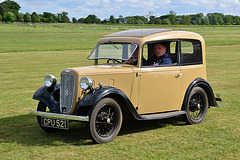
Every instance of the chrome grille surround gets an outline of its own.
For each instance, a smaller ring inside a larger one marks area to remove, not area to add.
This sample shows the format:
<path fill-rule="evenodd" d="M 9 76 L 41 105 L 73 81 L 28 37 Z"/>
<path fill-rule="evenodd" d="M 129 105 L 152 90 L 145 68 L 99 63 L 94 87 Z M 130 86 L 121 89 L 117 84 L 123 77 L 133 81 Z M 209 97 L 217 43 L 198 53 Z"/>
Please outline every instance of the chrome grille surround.
<path fill-rule="evenodd" d="M 61 75 L 60 86 L 60 107 L 61 113 L 69 113 L 71 111 L 73 103 L 75 88 L 75 86 L 76 76 L 72 74 L 63 74 Z"/>

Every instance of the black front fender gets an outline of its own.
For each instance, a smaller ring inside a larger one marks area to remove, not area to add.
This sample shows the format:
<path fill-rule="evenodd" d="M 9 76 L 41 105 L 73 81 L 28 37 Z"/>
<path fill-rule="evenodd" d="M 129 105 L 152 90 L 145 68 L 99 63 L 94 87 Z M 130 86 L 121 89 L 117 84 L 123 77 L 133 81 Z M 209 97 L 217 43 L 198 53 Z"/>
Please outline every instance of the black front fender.
<path fill-rule="evenodd" d="M 120 103 L 124 104 L 121 107 L 121 108 L 129 113 L 137 119 L 142 119 L 142 117 L 138 114 L 130 100 L 122 91 L 116 88 L 112 87 L 104 87 L 100 88 L 97 88 L 93 90 L 83 97 L 79 103 L 79 107 L 86 106 L 95 106 L 99 101 L 105 97 L 110 97 L 108 96 L 118 99 L 119 103 Z"/>
<path fill-rule="evenodd" d="M 118 89 L 111 87 L 104 87 L 100 88 L 97 88 L 93 90 L 83 97 L 83 98 L 80 103 L 81 106 L 90 106 L 94 105 L 104 97 L 105 97 L 110 94 L 119 94 L 125 98 L 125 99 L 129 99 L 128 98 L 123 92 Z"/>
<path fill-rule="evenodd" d="M 33 98 L 33 99 L 38 100 L 42 102 L 47 105 L 50 111 L 50 112 L 55 113 L 60 113 L 60 104 L 59 100 L 60 90 L 60 83 L 58 83 L 53 87 L 51 87 L 49 88 L 44 85 L 41 87 L 34 93 Z"/>

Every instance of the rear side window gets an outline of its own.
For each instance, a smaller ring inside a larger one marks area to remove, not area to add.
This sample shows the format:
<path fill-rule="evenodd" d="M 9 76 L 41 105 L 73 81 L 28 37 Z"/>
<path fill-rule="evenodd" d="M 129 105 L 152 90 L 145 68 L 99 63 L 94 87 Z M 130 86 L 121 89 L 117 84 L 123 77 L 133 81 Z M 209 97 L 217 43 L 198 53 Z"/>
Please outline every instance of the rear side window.
<path fill-rule="evenodd" d="M 202 51 L 201 42 L 197 40 L 182 40 L 181 43 L 181 65 L 187 65 L 202 64 Z"/>

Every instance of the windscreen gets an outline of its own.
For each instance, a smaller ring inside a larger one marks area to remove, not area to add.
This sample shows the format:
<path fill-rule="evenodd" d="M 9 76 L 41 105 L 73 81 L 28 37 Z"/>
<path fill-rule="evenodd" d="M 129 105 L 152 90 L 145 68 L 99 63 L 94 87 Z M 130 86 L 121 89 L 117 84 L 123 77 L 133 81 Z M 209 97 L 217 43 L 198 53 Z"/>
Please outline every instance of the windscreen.
<path fill-rule="evenodd" d="M 136 49 L 138 45 L 136 44 L 117 43 L 116 43 L 110 43 L 106 44 L 97 44 L 97 45 L 91 53 L 88 58 L 89 59 L 111 59 L 124 60 L 128 60 L 134 52 Z"/>

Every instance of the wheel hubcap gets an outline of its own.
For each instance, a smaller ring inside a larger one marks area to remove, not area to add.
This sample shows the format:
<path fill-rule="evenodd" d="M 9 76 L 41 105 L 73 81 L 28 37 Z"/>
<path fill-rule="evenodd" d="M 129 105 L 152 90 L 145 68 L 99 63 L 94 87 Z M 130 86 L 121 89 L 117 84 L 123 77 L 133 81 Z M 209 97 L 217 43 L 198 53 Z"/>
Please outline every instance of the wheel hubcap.
<path fill-rule="evenodd" d="M 107 124 L 110 124 L 111 121 L 110 118 L 107 118 Z"/>
<path fill-rule="evenodd" d="M 190 116 L 194 119 L 199 118 L 203 111 L 205 103 L 204 105 L 204 99 L 202 95 L 203 94 L 198 93 L 194 93 L 196 94 L 193 94 L 190 100 L 189 105 L 189 112 Z"/>
<path fill-rule="evenodd" d="M 96 130 L 99 136 L 106 137 L 110 135 L 113 131 L 115 127 L 116 123 L 116 112 L 114 107 L 110 105 L 104 105 L 99 111 L 96 118 L 95 124 Z"/>

